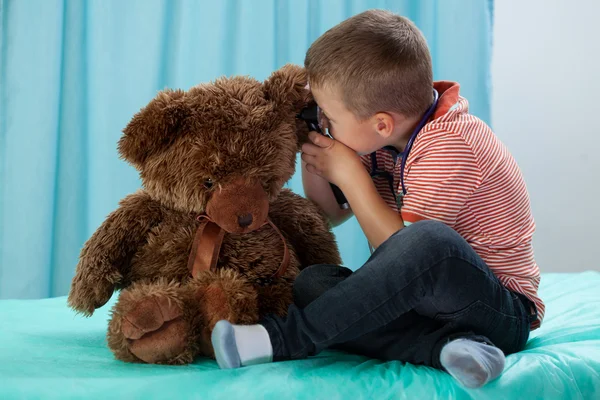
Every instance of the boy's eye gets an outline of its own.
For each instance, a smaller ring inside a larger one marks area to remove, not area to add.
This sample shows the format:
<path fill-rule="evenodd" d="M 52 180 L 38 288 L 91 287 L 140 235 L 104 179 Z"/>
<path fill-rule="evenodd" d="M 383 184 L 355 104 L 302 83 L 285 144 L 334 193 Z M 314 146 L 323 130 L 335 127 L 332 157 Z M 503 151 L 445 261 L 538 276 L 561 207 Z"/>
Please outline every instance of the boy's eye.
<path fill-rule="evenodd" d="M 328 118 L 321 109 L 319 109 L 318 120 L 319 124 L 323 131 L 324 131 L 329 128 L 330 122 Z"/>
<path fill-rule="evenodd" d="M 321 129 L 324 129 L 325 121 L 325 115 L 320 107 L 318 109 L 317 116 L 317 120 L 318 124 Z"/>

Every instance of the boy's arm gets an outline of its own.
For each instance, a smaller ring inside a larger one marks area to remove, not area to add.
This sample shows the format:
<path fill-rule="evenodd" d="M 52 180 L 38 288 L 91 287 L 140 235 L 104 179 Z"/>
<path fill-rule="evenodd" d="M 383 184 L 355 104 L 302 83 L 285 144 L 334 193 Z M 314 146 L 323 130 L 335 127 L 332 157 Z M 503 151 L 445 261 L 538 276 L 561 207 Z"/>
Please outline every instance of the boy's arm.
<path fill-rule="evenodd" d="M 364 233 L 372 247 L 377 248 L 394 233 L 403 228 L 404 223 L 399 213 L 390 208 L 381 197 L 378 193 L 372 180 L 367 171 L 363 169 L 362 173 L 356 173 L 352 182 L 341 187 L 340 188 L 344 193 Z"/>
<path fill-rule="evenodd" d="M 324 187 L 328 181 L 337 185 L 343 192 L 350 206 L 371 246 L 376 248 L 393 234 L 404 226 L 403 220 L 399 214 L 388 206 L 378 193 L 369 173 L 365 167 L 363 161 L 356 151 L 333 139 L 310 131 L 309 140 L 313 143 L 305 143 L 302 147 L 303 173 L 308 178 L 311 174 L 318 175 L 313 179 L 321 184 L 320 191 L 330 204 L 335 204 L 335 198 L 330 187 Z"/>

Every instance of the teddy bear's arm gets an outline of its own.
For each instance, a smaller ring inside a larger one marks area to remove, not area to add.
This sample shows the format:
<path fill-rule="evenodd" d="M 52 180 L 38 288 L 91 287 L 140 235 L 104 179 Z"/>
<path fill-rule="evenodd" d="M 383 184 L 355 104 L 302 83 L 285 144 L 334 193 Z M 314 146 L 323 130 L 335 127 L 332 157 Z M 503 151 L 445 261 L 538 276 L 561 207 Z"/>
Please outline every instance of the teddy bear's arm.
<path fill-rule="evenodd" d="M 95 309 L 105 304 L 113 294 L 115 287 L 122 279 L 139 244 L 145 240 L 149 230 L 161 221 L 161 209 L 158 203 L 154 202 L 145 192 L 141 191 L 127 197 L 121 201 L 118 209 L 111 213 L 86 243 L 81 252 L 75 275 L 72 282 L 68 300 L 69 306 L 87 316 L 91 315 Z"/>
<path fill-rule="evenodd" d="M 315 204 L 309 200 L 298 195 L 285 188 L 271 205 L 269 213 L 270 217 L 279 228 L 293 246 L 301 264 L 301 268 L 317 264 L 333 264 L 338 265 L 342 263 L 336 241 L 326 217 Z"/>

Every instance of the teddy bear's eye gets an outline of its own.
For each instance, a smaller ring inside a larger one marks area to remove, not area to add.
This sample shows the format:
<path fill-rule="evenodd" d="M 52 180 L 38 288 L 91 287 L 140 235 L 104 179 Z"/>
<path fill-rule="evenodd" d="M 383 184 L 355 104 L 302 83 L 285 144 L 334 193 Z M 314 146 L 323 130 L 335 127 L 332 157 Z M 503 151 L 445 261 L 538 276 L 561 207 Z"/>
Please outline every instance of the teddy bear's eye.
<path fill-rule="evenodd" d="M 212 188 L 213 184 L 213 183 L 212 179 L 208 178 L 204 181 L 204 186 L 208 189 Z"/>

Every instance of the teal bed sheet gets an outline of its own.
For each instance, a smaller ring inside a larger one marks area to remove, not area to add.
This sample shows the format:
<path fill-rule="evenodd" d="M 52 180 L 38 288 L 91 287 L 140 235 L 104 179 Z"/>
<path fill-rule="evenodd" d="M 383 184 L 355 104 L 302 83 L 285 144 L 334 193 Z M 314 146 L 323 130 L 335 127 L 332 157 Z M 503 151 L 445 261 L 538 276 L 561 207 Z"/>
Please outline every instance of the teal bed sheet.
<path fill-rule="evenodd" d="M 574 274 L 543 274 L 540 293 L 547 304 L 547 315 L 542 328 L 533 332 L 524 352 L 508 356 L 505 371 L 501 378 L 481 389 L 473 390 L 461 388 L 445 373 L 426 367 L 394 362 L 385 362 L 339 352 L 328 351 L 307 360 L 284 362 L 226 371 L 219 369 L 214 361 L 200 360 L 190 366 L 165 366 L 130 364 L 114 360 L 105 343 L 105 333 L 110 303 L 88 319 L 75 315 L 66 306 L 66 298 L 35 300 L 0 300 L 0 399 L 59 399 L 82 398 L 167 399 L 304 399 L 386 399 L 391 398 L 440 399 L 505 399 L 600 399 L 600 272 L 586 272 Z"/>

